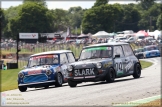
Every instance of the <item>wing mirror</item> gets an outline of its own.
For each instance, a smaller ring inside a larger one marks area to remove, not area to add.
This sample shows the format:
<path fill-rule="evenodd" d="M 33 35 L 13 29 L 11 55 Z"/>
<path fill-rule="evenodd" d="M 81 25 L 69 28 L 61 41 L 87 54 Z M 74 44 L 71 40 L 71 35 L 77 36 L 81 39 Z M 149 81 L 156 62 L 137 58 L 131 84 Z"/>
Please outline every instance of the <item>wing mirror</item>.
<path fill-rule="evenodd" d="M 22 67 L 25 69 L 28 67 L 26 66 Z"/>
<path fill-rule="evenodd" d="M 115 55 L 114 60 L 116 58 L 120 58 L 120 55 Z"/>

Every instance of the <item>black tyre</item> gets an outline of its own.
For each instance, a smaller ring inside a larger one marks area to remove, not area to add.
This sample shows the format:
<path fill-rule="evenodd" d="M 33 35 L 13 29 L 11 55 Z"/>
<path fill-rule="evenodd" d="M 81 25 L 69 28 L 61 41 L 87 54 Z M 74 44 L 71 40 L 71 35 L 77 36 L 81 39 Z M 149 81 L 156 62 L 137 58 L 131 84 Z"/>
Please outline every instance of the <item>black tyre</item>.
<path fill-rule="evenodd" d="M 18 88 L 21 92 L 25 92 L 27 89 L 27 87 L 23 86 L 18 86 Z"/>
<path fill-rule="evenodd" d="M 76 87 L 77 85 L 77 83 L 72 81 L 68 80 L 68 85 L 71 87 Z"/>
<path fill-rule="evenodd" d="M 115 78 L 115 72 L 113 68 L 109 68 L 106 76 L 106 81 L 107 83 L 111 83 L 114 82 Z"/>
<path fill-rule="evenodd" d="M 62 73 L 57 73 L 56 76 L 56 81 L 55 86 L 57 87 L 61 87 L 63 83 L 63 78 L 61 74 Z"/>
<path fill-rule="evenodd" d="M 141 74 L 141 68 L 140 64 L 137 63 L 136 65 L 135 63 L 133 76 L 135 78 L 139 78 Z"/>
<path fill-rule="evenodd" d="M 43 87 L 46 89 L 49 88 L 48 84 L 47 86 Z"/>

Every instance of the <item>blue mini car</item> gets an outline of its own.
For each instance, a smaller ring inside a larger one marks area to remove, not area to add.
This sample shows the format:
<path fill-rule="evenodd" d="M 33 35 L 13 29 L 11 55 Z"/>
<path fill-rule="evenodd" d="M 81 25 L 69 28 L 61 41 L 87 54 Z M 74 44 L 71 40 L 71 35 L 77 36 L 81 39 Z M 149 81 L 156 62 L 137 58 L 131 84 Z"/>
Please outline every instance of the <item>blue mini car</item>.
<path fill-rule="evenodd" d="M 144 53 L 144 58 L 156 57 L 160 57 L 160 52 L 158 48 L 158 46 L 154 45 L 149 45 L 151 46 L 146 46 L 142 49 L 144 49 L 143 55 Z"/>
<path fill-rule="evenodd" d="M 27 90 L 27 87 L 32 88 L 42 87 L 47 88 L 51 85 L 56 85 L 54 86 L 58 87 L 62 86 L 62 84 L 67 82 L 67 67 L 68 63 L 70 63 L 75 62 L 75 58 L 73 52 L 69 50 L 60 50 L 58 51 L 52 51 L 35 54 L 30 56 L 28 62 L 27 67 L 23 70 L 21 70 L 18 74 L 18 87 L 21 92 L 23 92 Z"/>

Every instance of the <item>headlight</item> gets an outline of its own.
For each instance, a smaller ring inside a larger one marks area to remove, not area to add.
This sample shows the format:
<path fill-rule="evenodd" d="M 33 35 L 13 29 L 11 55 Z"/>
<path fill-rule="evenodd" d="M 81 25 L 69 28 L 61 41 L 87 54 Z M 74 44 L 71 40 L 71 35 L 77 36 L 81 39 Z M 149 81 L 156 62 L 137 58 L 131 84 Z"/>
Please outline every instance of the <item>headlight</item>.
<path fill-rule="evenodd" d="M 97 68 L 101 68 L 102 66 L 103 65 L 99 62 L 95 65 L 97 65 Z"/>
<path fill-rule="evenodd" d="M 73 69 L 74 68 L 70 65 L 67 67 L 68 71 L 72 71 Z"/>
<path fill-rule="evenodd" d="M 23 73 L 19 73 L 18 76 L 19 78 L 23 78 L 24 76 L 24 74 Z"/>
<path fill-rule="evenodd" d="M 46 74 L 49 75 L 53 72 L 50 70 L 46 70 Z"/>

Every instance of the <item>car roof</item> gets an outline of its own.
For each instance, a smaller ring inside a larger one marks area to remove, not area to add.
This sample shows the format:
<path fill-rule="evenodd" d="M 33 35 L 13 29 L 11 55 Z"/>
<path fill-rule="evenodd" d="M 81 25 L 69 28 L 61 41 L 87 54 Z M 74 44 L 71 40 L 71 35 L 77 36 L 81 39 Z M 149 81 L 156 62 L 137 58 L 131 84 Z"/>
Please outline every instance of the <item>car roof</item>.
<path fill-rule="evenodd" d="M 32 56 L 44 55 L 49 54 L 59 54 L 64 53 L 73 52 L 69 50 L 57 50 L 55 51 L 51 51 L 43 52 L 31 55 Z"/>
<path fill-rule="evenodd" d="M 83 47 L 84 48 L 94 47 L 103 46 L 110 46 L 123 45 L 128 45 L 128 43 L 118 42 L 112 42 L 108 43 L 96 44 Z"/>

